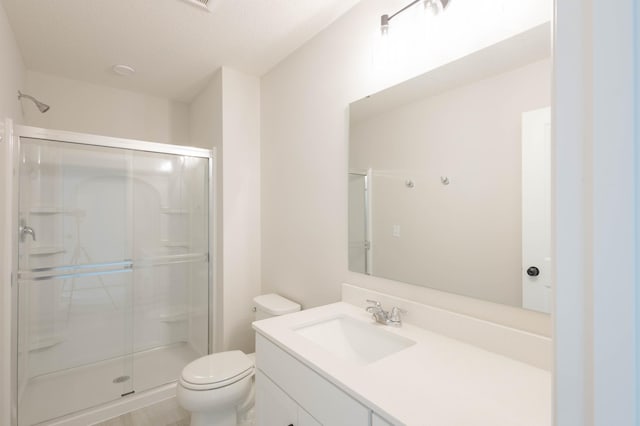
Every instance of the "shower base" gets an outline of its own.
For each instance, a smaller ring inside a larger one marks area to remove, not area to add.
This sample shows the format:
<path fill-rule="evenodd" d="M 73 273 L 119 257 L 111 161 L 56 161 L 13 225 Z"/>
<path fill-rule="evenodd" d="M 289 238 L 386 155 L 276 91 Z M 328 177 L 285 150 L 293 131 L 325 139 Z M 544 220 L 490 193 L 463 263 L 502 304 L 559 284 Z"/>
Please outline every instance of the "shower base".
<path fill-rule="evenodd" d="M 122 378 L 123 363 L 132 361 L 122 358 L 117 358 L 94 364 L 36 377 L 28 382 L 21 399 L 19 426 L 43 425 L 60 426 L 85 425 L 100 421 L 172 396 L 176 381 L 185 365 L 199 356 L 187 342 L 137 353 L 132 357 L 134 375 L 128 379 Z M 136 393 L 121 398 L 122 380 L 131 382 Z M 130 407 L 125 404 L 128 400 L 140 402 Z M 101 417 L 99 411 L 105 413 Z"/>

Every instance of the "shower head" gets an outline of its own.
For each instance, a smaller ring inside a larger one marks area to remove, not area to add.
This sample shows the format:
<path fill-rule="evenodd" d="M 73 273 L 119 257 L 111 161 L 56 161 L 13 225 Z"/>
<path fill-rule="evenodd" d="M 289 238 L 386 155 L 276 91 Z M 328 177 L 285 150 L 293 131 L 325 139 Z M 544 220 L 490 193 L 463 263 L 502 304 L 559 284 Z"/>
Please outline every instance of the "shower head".
<path fill-rule="evenodd" d="M 27 94 L 24 94 L 19 91 L 18 92 L 18 99 L 25 98 L 29 99 L 34 102 L 34 103 L 37 107 L 41 113 L 43 113 L 47 112 L 50 108 L 50 106 L 41 102 L 35 98 Z"/>

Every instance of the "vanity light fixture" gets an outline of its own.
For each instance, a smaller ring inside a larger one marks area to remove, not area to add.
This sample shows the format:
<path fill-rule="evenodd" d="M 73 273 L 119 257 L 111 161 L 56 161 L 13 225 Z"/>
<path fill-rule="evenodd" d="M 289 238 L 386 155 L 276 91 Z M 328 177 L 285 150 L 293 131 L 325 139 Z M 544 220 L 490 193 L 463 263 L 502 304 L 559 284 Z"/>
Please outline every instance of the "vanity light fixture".
<path fill-rule="evenodd" d="M 390 15 L 389 14 L 385 14 L 381 16 L 381 31 L 382 35 L 387 35 L 389 30 L 389 24 L 391 20 L 396 16 L 418 3 L 421 3 L 425 10 L 434 15 L 436 15 L 441 12 L 447 7 L 451 0 L 414 0 L 406 6 L 401 9 L 395 13 Z"/>

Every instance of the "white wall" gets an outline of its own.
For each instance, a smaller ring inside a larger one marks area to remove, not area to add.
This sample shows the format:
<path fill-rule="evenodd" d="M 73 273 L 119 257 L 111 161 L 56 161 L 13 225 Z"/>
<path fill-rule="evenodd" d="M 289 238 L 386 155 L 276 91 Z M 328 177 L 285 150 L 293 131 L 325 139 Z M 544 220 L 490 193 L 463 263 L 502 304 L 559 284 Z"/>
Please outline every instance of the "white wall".
<path fill-rule="evenodd" d="M 20 103 L 17 98 L 17 91 L 23 89 L 24 78 L 25 70 L 21 55 L 7 17 L 1 3 L 0 4 L 0 61 L 2 64 L 2 71 L 0 74 L 0 117 L 9 117 L 19 124 L 22 120 L 22 110 L 20 107 Z"/>
<path fill-rule="evenodd" d="M 208 84 L 192 101 L 188 107 L 190 144 L 194 146 L 209 149 L 214 147 L 221 151 L 222 147 L 222 73 L 219 69 L 212 76 Z M 221 164 L 217 169 L 222 170 Z"/>
<path fill-rule="evenodd" d="M 214 350 L 221 350 L 223 335 L 223 292 L 221 287 L 224 282 L 224 264 L 222 256 L 224 231 L 221 204 L 223 200 L 222 193 L 223 171 L 222 154 L 223 150 L 222 127 L 222 70 L 217 70 L 212 76 L 205 88 L 195 97 L 189 105 L 189 132 L 191 145 L 207 149 L 216 148 L 215 173 L 215 187 L 211 189 L 210 196 L 214 196 L 215 234 L 215 246 L 209 249 L 213 251 L 212 258 L 214 265 L 215 282 L 213 300 L 212 331 L 213 346 Z"/>
<path fill-rule="evenodd" d="M 638 37 L 640 30 L 640 15 L 637 0 L 619 0 L 613 8 L 608 1 L 557 0 L 554 62 L 555 82 L 554 139 L 555 173 L 555 250 L 557 287 L 554 296 L 554 383 L 555 425 L 638 425 L 638 378 L 639 362 L 637 342 L 639 310 L 638 299 L 639 219 L 639 194 L 638 115 L 640 107 L 637 89 L 640 83 Z"/>
<path fill-rule="evenodd" d="M 547 316 L 500 305 L 495 305 L 405 284 L 349 273 L 347 267 L 347 188 L 348 104 L 389 85 L 394 84 L 548 21 L 551 15 L 551 2 L 533 0 L 514 2 L 478 2 L 474 0 L 459 0 L 451 3 L 447 11 L 430 28 L 431 33 L 402 49 L 390 64 L 383 67 L 374 51 L 381 14 L 394 12 L 405 5 L 405 1 L 371 0 L 362 2 L 262 78 L 262 274 L 263 292 L 274 291 L 310 307 L 336 301 L 340 299 L 340 283 L 346 281 L 373 289 L 443 306 L 493 320 L 544 333 L 549 333 L 549 320 Z"/>
<path fill-rule="evenodd" d="M 183 103 L 135 92 L 107 87 L 32 71 L 26 73 L 26 86 L 24 91 L 51 106 L 50 110 L 43 114 L 29 101 L 23 99 L 22 104 L 26 124 L 31 126 L 157 142 L 188 145 L 189 131 L 188 105 Z"/>
<path fill-rule="evenodd" d="M 252 300 L 260 291 L 260 116 L 260 79 L 225 67 L 214 74 L 208 86 L 190 105 L 190 129 L 193 145 L 217 149 L 217 231 L 217 279 L 222 291 L 217 296 L 218 321 L 221 325 L 216 341 L 218 350 L 238 349 L 253 353 L 254 341 L 251 325 L 253 319 Z"/>
<path fill-rule="evenodd" d="M 260 291 L 261 256 L 260 213 L 260 82 L 258 78 L 244 74 L 228 68 L 223 68 L 223 160 L 224 164 L 223 179 L 224 265 L 224 338 L 223 349 L 240 349 L 248 353 L 254 351 L 254 334 L 250 324 L 254 318 L 252 308 L 252 300 Z"/>
<path fill-rule="evenodd" d="M 0 74 L 0 122 L 9 117 L 18 123 L 22 122 L 22 113 L 16 92 L 23 87 L 25 70 L 21 55 L 4 9 L 0 2 L 0 64 L 2 70 Z M 2 309 L 0 316 L 0 424 L 9 424 L 10 406 L 9 396 L 10 392 L 10 334 L 11 320 L 9 311 Z M 7 244 L 8 239 L 5 233 L 6 226 L 5 222 L 10 217 L 7 213 L 7 203 L 3 203 L 0 212 L 0 305 L 4 307 L 10 297 L 9 275 L 11 270 Z M 7 168 L 4 139 L 0 144 L 0 168 L 6 172 Z M 6 200 L 7 194 L 7 181 L 3 174 L 0 180 L 0 200 Z M 4 134 L 0 131 L 0 135 L 4 138 Z"/>

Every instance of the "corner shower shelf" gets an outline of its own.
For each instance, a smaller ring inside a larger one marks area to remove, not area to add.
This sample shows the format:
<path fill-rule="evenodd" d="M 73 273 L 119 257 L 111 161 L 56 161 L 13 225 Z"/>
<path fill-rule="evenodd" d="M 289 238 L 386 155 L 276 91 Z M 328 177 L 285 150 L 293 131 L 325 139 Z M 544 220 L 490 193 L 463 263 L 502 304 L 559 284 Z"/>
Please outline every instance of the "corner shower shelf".
<path fill-rule="evenodd" d="M 162 214 L 173 215 L 182 215 L 187 214 L 190 212 L 186 209 L 172 208 L 161 208 L 161 210 L 160 210 Z"/>
<path fill-rule="evenodd" d="M 33 256 L 37 256 L 52 255 L 62 253 L 66 252 L 64 251 L 66 250 L 62 247 L 58 247 L 52 246 L 50 247 L 44 246 L 40 247 L 31 247 L 29 251 L 29 254 Z"/>
<path fill-rule="evenodd" d="M 170 241 L 164 240 L 166 241 L 161 241 L 161 242 L 164 247 L 181 248 L 189 248 L 190 246 L 189 242 L 185 241 Z"/>
<path fill-rule="evenodd" d="M 164 313 L 159 315 L 159 319 L 161 322 L 168 323 L 174 323 L 187 321 L 188 317 L 186 312 L 182 311 L 175 311 L 177 312 L 172 312 Z"/>
<path fill-rule="evenodd" d="M 54 335 L 46 337 L 43 338 L 39 338 L 31 342 L 29 346 L 29 352 L 44 350 L 52 347 L 62 343 L 66 338 L 62 335 Z"/>
<path fill-rule="evenodd" d="M 32 214 L 41 215 L 43 215 L 64 214 L 71 213 L 71 210 L 57 207 L 49 207 L 44 206 L 40 207 L 33 207 L 28 211 Z"/>

